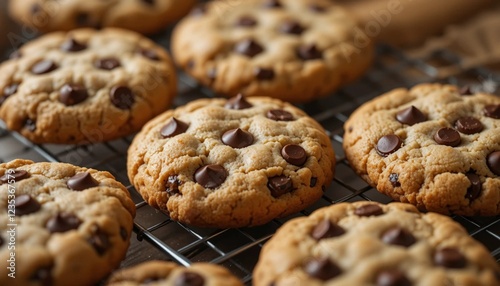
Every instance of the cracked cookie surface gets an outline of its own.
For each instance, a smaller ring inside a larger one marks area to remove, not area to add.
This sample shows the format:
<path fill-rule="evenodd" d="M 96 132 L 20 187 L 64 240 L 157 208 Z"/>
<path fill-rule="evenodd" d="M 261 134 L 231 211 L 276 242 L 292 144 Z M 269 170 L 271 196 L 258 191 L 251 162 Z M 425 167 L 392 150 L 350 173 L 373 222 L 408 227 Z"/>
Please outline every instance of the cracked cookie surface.
<path fill-rule="evenodd" d="M 109 0 L 105 1 L 99 0 L 88 0 L 84 1 L 78 0 L 53 1 L 49 0 L 10 0 L 9 5 L 9 11 L 12 18 L 21 23 L 42 32 L 63 31 L 67 31 L 78 28 L 91 27 L 89 28 L 116 27 L 148 34 L 157 32 L 166 27 L 166 25 L 175 21 L 182 17 L 191 9 L 196 0 Z"/>
<path fill-rule="evenodd" d="M 244 285 L 225 268 L 218 265 L 206 263 L 195 263 L 187 267 L 180 266 L 172 262 L 160 261 L 149 261 L 144 263 L 128 268 L 117 271 L 111 277 L 106 285 L 111 286 L 137 286 L 146 284 L 151 286 L 158 285 L 168 286 L 185 285 L 214 286 L 242 286 Z"/>
<path fill-rule="evenodd" d="M 0 284 L 20 286 L 29 285 L 92 285 L 117 268 L 127 252 L 130 241 L 135 213 L 135 207 L 126 188 L 109 173 L 62 163 L 36 163 L 25 160 L 15 160 L 0 165 Z M 15 246 L 15 280 L 8 276 L 9 258 Z M 11 233 L 15 233 L 15 242 L 12 241 Z M 12 232 L 12 223 L 16 225 Z"/>
<path fill-rule="evenodd" d="M 282 0 L 278 1 L 260 0 L 236 0 L 232 1 L 212 1 L 196 9 L 179 23 L 173 32 L 172 49 L 175 61 L 188 73 L 199 81 L 222 95 L 231 96 L 241 92 L 248 96 L 268 96 L 291 102 L 306 102 L 326 95 L 359 77 L 369 66 L 373 57 L 373 44 L 369 41 L 358 41 L 359 34 L 363 33 L 357 26 L 356 21 L 343 8 L 325 0 Z"/>
<path fill-rule="evenodd" d="M 421 214 L 413 205 L 398 203 L 385 205 L 374 202 L 354 202 L 337 204 L 319 209 L 308 217 L 297 218 L 285 223 L 263 247 L 253 274 L 253 286 L 282 285 L 358 285 L 363 286 L 412 285 L 416 286 L 439 285 L 458 285 L 465 286 L 486 285 L 491 286 L 498 285 L 500 269 L 495 260 L 484 246 L 470 237 L 460 225 L 448 217 L 435 213 Z"/>
<path fill-rule="evenodd" d="M 455 86 L 435 84 L 423 84 L 410 89 L 397 89 L 366 103 L 352 114 L 344 126 L 345 130 L 343 146 L 347 157 L 353 169 L 371 185 L 396 200 L 413 204 L 421 209 L 446 214 L 475 215 L 491 216 L 500 214 L 500 98 L 492 94 L 463 92 Z"/>
<path fill-rule="evenodd" d="M 263 224 L 277 217 L 288 215 L 303 209 L 321 197 L 324 188 L 332 182 L 335 159 L 330 140 L 321 126 L 298 108 L 279 100 L 262 97 L 245 98 L 239 96 L 229 99 L 203 99 L 194 101 L 176 109 L 167 111 L 149 122 L 135 138 L 129 149 L 127 165 L 129 179 L 148 204 L 170 213 L 170 218 L 192 225 L 223 228 L 251 226 Z"/>
<path fill-rule="evenodd" d="M 110 140 L 136 132 L 150 119 L 168 108 L 176 92 L 176 77 L 173 65 L 167 52 L 150 40 L 136 33 L 124 30 L 110 28 L 103 30 L 82 29 L 69 32 L 57 32 L 43 36 L 23 46 L 7 61 L 0 66 L 0 119 L 4 120 L 9 129 L 20 132 L 25 137 L 36 143 L 93 143 Z"/>

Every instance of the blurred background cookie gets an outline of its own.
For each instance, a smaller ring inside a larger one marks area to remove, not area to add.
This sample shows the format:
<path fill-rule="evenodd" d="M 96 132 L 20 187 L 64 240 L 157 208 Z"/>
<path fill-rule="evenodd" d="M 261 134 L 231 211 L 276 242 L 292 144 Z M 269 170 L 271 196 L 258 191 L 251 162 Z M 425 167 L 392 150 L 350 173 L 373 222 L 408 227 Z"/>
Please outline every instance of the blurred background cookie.
<path fill-rule="evenodd" d="M 142 33 L 148 34 L 157 32 L 164 28 L 169 24 L 179 19 L 188 12 L 196 1 L 194 0 L 135 0 L 131 1 L 123 0 L 113 0 L 109 1 L 95 0 L 74 0 L 58 1 L 36 0 L 10 0 L 9 5 L 9 10 L 11 15 L 15 20 L 24 25 L 35 28 L 41 32 L 62 31 L 66 31 L 77 28 L 86 27 L 96 28 L 107 27 L 116 27 L 128 29 Z"/>

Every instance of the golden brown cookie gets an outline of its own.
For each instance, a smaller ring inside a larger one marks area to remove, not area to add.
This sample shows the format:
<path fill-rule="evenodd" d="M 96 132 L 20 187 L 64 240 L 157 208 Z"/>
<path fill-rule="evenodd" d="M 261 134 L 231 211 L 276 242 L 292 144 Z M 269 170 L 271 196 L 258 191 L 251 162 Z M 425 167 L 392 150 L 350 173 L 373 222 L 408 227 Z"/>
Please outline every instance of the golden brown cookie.
<path fill-rule="evenodd" d="M 15 160 L 0 165 L 0 285 L 26 286 L 31 285 L 52 285 L 56 286 L 75 285 L 93 285 L 118 267 L 125 255 L 129 246 L 136 209 L 126 188 L 109 173 L 62 163 L 36 163 L 25 160 Z"/>
<path fill-rule="evenodd" d="M 50 0 L 10 0 L 9 5 L 9 10 L 12 17 L 21 24 L 26 25 L 41 32 L 64 31 L 69 31 L 73 29 L 87 27 L 93 28 L 110 27 L 114 27 L 121 28 L 148 34 L 157 32 L 164 28 L 169 24 L 177 20 L 186 14 L 192 7 L 196 1 L 192 0 L 90 0 L 83 1 L 79 0 L 52 1 Z"/>
<path fill-rule="evenodd" d="M 350 164 L 369 184 L 398 201 L 411 203 L 421 209 L 445 214 L 478 215 L 492 216 L 500 214 L 500 97 L 483 93 L 472 94 L 467 90 L 460 90 L 455 86 L 435 84 L 421 84 L 409 90 L 399 88 L 366 103 L 353 113 L 345 125 L 345 132 L 343 145 Z"/>
<path fill-rule="evenodd" d="M 306 102 L 328 94 L 360 76 L 370 66 L 373 55 L 373 46 L 371 41 L 363 41 L 358 38 L 359 29 L 355 20 L 341 7 L 327 0 L 240 0 L 226 1 L 222 0 L 210 2 L 194 11 L 176 26 L 173 34 L 172 49 L 175 60 L 184 70 L 203 84 L 209 86 L 218 93 L 229 96 L 242 92 L 248 96 L 268 96 L 292 102 Z"/>
<path fill-rule="evenodd" d="M 335 159 L 330 140 L 321 126 L 298 108 L 279 100 L 262 97 L 244 98 L 239 96 L 231 99 L 200 99 L 166 112 L 149 122 L 135 138 L 129 149 L 127 167 L 130 181 L 149 204 L 169 213 L 171 218 L 192 225 L 223 228 L 261 225 L 275 218 L 285 216 L 306 208 L 322 196 L 324 188 L 332 182 Z"/>
<path fill-rule="evenodd" d="M 175 70 L 167 52 L 150 40 L 134 32 L 110 28 L 103 30 L 81 29 L 68 32 L 57 32 L 43 36 L 25 45 L 11 56 L 11 59 L 0 65 L 0 117 L 10 130 L 17 131 L 35 143 L 92 143 L 110 140 L 136 132 L 150 119 L 168 108 L 176 92 L 176 77 Z"/>
<path fill-rule="evenodd" d="M 492 286 L 499 285 L 500 269 L 496 262 L 485 247 L 470 237 L 458 223 L 447 217 L 434 213 L 421 214 L 413 205 L 398 203 L 385 205 L 373 202 L 355 202 L 338 204 L 319 209 L 308 217 L 297 218 L 285 223 L 263 247 L 257 264 L 254 270 L 253 285 L 258 286 L 308 285 L 313 286 L 325 285 L 338 286 L 350 285 L 383 286 L 424 286 L 431 285 Z"/>

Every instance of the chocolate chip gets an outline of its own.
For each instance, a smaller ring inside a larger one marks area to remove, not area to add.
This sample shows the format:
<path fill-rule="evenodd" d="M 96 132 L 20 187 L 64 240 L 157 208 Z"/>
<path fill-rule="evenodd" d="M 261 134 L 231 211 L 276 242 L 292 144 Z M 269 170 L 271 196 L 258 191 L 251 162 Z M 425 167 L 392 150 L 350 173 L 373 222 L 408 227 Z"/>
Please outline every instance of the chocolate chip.
<path fill-rule="evenodd" d="M 88 94 L 86 88 L 80 85 L 72 85 L 66 84 L 60 89 L 60 93 L 59 100 L 60 102 L 67 106 L 72 106 L 80 103 L 84 101 L 88 98 Z"/>
<path fill-rule="evenodd" d="M 48 286 L 53 285 L 53 281 L 51 272 L 52 270 L 52 265 L 48 266 L 45 266 L 38 269 L 35 272 L 30 278 L 30 280 L 35 281 L 37 285 Z"/>
<path fill-rule="evenodd" d="M 135 102 L 134 97 L 134 95 L 131 89 L 127 87 L 123 86 L 116 86 L 111 89 L 109 96 L 111 101 L 114 106 L 120 109 L 127 110 L 125 109 L 130 109 Z"/>
<path fill-rule="evenodd" d="M 176 175 L 172 175 L 168 177 L 166 184 L 166 191 L 169 197 L 175 195 L 180 194 L 179 187 L 181 184 L 181 182 Z"/>
<path fill-rule="evenodd" d="M 268 183 L 267 185 L 273 197 L 277 198 L 287 193 L 291 192 L 293 188 L 293 184 L 291 179 L 283 175 L 279 175 L 281 176 L 277 176 L 270 178 L 269 177 Z"/>
<path fill-rule="evenodd" d="M 355 209 L 354 214 L 360 216 L 378 216 L 384 214 L 384 212 L 382 208 L 379 205 L 375 204 L 365 204 Z"/>
<path fill-rule="evenodd" d="M 304 45 L 300 46 L 297 50 L 297 53 L 298 57 L 304 60 L 310 60 L 321 59 L 322 57 L 322 52 L 317 48 L 315 44 L 306 44 L 308 45 Z"/>
<path fill-rule="evenodd" d="M 139 50 L 140 54 L 149 59 L 156 61 L 160 60 L 160 58 L 158 54 L 155 50 L 150 49 L 146 49 L 144 48 Z"/>
<path fill-rule="evenodd" d="M 99 185 L 99 182 L 93 178 L 91 174 L 87 172 L 83 172 L 75 175 L 68 180 L 67 183 L 68 188 L 73 189 L 71 190 L 81 191 L 90 188 L 95 187 Z"/>
<path fill-rule="evenodd" d="M 315 177 L 311 177 L 310 183 L 310 187 L 312 188 L 316 186 L 317 182 L 317 178 Z"/>
<path fill-rule="evenodd" d="M 346 231 L 341 227 L 327 219 L 324 219 L 314 228 L 311 234 L 311 235 L 314 239 L 319 240 L 327 238 L 336 237 L 343 235 Z"/>
<path fill-rule="evenodd" d="M 37 211 L 41 208 L 41 204 L 35 199 L 33 198 L 29 195 L 20 195 L 15 198 L 15 215 L 18 216 L 22 216 L 28 214 L 33 213 Z"/>
<path fill-rule="evenodd" d="M 19 85 L 14 83 L 14 84 L 9 85 L 4 88 L 3 91 L 3 95 L 4 97 L 8 97 L 16 93 L 18 89 Z"/>
<path fill-rule="evenodd" d="M 449 247 L 447 247 L 436 251 L 434 255 L 434 261 L 436 265 L 442 266 L 448 268 L 464 268 L 466 265 L 466 258 L 460 253 L 458 249 Z"/>
<path fill-rule="evenodd" d="M 68 38 L 60 47 L 62 51 L 71 52 L 76 52 L 81 51 L 87 48 L 87 46 L 77 41 L 73 38 Z"/>
<path fill-rule="evenodd" d="M 467 190 L 465 197 L 471 201 L 475 199 L 480 195 L 482 187 L 480 178 L 477 174 L 470 172 L 465 174 L 469 180 L 471 185 Z"/>
<path fill-rule="evenodd" d="M 174 118 L 171 118 L 169 122 L 161 128 L 160 133 L 163 138 L 167 138 L 175 136 L 185 132 L 188 128 L 189 126 L 188 124 L 173 117 Z"/>
<path fill-rule="evenodd" d="M 228 100 L 226 104 L 225 103 L 225 108 L 230 109 L 240 110 L 243 109 L 251 108 L 253 105 L 247 101 L 241 93 L 236 96 Z"/>
<path fill-rule="evenodd" d="M 216 188 L 220 186 L 226 179 L 228 174 L 226 170 L 221 165 L 209 164 L 211 165 L 206 165 L 196 170 L 194 176 L 195 181 L 200 184 L 206 188 Z"/>
<path fill-rule="evenodd" d="M 271 8 L 280 7 L 282 6 L 280 2 L 281 1 L 275 0 L 267 0 L 263 5 L 264 7 Z"/>
<path fill-rule="evenodd" d="M 455 130 L 451 128 L 441 128 L 435 133 L 434 138 L 434 139 L 438 144 L 443 145 L 454 147 L 458 146 L 461 142 L 461 138 L 459 133 Z"/>
<path fill-rule="evenodd" d="M 426 121 L 427 119 L 426 115 L 423 114 L 419 109 L 414 106 L 411 106 L 407 108 L 398 112 L 396 116 L 396 119 L 400 122 L 404 124 L 413 125 L 422 122 Z"/>
<path fill-rule="evenodd" d="M 487 156 L 487 164 L 490 170 L 495 174 L 499 176 L 500 176 L 500 151 L 494 151 Z"/>
<path fill-rule="evenodd" d="M 257 23 L 257 22 L 254 17 L 245 15 L 239 18 L 236 23 L 236 26 L 245 27 L 251 27 L 256 25 Z"/>
<path fill-rule="evenodd" d="M 459 91 L 460 95 L 465 96 L 469 95 L 473 95 L 473 91 L 472 93 L 470 86 L 466 85 L 461 88 L 460 89 Z"/>
<path fill-rule="evenodd" d="M 316 4 L 312 4 L 310 5 L 309 6 L 310 10 L 314 12 L 321 13 L 327 10 L 326 9 L 324 6 L 321 6 Z"/>
<path fill-rule="evenodd" d="M 399 149 L 400 149 L 402 145 L 402 141 L 397 135 L 391 134 L 392 135 L 387 135 L 380 138 L 377 143 L 376 150 L 378 154 L 385 157 L 395 152 Z"/>
<path fill-rule="evenodd" d="M 304 30 L 300 23 L 297 22 L 292 20 L 288 20 L 284 22 L 283 22 L 280 27 L 280 32 L 288 34 L 294 34 L 298 35 L 302 33 Z"/>
<path fill-rule="evenodd" d="M 239 42 L 235 44 L 234 50 L 236 53 L 244 55 L 249 57 L 253 57 L 258 54 L 262 52 L 263 52 L 264 49 L 256 42 L 252 39 L 246 39 Z"/>
<path fill-rule="evenodd" d="M 254 74 L 257 79 L 260 80 L 272 80 L 275 76 L 274 70 L 272 69 L 257 67 L 254 70 Z"/>
<path fill-rule="evenodd" d="M 341 274 L 341 269 L 331 261 L 327 258 L 316 258 L 318 259 L 313 259 L 307 262 L 304 267 L 304 271 L 310 276 L 321 280 L 326 281 L 335 277 Z"/>
<path fill-rule="evenodd" d="M 389 177 L 389 181 L 390 181 L 393 187 L 400 187 L 401 185 L 399 181 L 399 175 L 395 173 L 391 173 Z"/>
<path fill-rule="evenodd" d="M 478 119 L 471 117 L 462 117 L 455 122 L 455 128 L 460 132 L 466 134 L 473 134 L 481 132 L 483 129 L 483 125 Z"/>
<path fill-rule="evenodd" d="M 382 236 L 382 241 L 387 244 L 396 245 L 407 247 L 408 247 L 415 243 L 416 241 L 415 237 L 409 232 L 406 230 L 402 228 L 398 227 L 394 227 L 385 231 Z"/>
<path fill-rule="evenodd" d="M 124 242 L 125 241 L 126 241 L 128 237 L 128 233 L 126 229 L 124 227 L 120 227 L 120 236 Z"/>
<path fill-rule="evenodd" d="M 72 214 L 68 213 L 59 213 L 49 219 L 46 224 L 46 228 L 52 233 L 56 233 L 69 231 L 70 230 L 77 229 L 81 223 L 81 222 L 79 218 Z"/>
<path fill-rule="evenodd" d="M 155 0 L 140 0 L 144 3 L 152 6 L 155 4 Z"/>
<path fill-rule="evenodd" d="M 8 172 L 4 174 L 4 175 L 0 177 L 0 181 L 3 183 L 7 183 L 12 180 L 13 180 L 16 182 L 20 181 L 29 177 L 30 176 L 28 172 L 24 170 L 13 170 L 13 172 L 9 174 Z"/>
<path fill-rule="evenodd" d="M 234 148 L 243 148 L 249 146 L 253 143 L 254 139 L 252 134 L 239 128 L 235 129 L 229 130 L 223 134 L 221 139 L 223 143 L 230 146 Z"/>
<path fill-rule="evenodd" d="M 500 104 L 496 104 L 498 105 L 489 105 L 485 106 L 484 111 L 485 116 L 490 117 L 496 119 L 500 119 Z"/>
<path fill-rule="evenodd" d="M 118 59 L 111 57 L 109 58 L 105 58 L 97 60 L 94 64 L 95 67 L 100 69 L 107 70 L 112 70 L 120 66 L 121 65 Z"/>
<path fill-rule="evenodd" d="M 36 130 L 36 122 L 34 120 L 27 118 L 24 122 L 24 129 L 25 127 L 28 131 L 33 132 Z"/>
<path fill-rule="evenodd" d="M 59 67 L 51 60 L 44 60 L 37 63 L 31 68 L 31 72 L 38 75 L 48 73 L 57 69 Z"/>
<path fill-rule="evenodd" d="M 275 109 L 273 110 L 269 110 L 266 115 L 267 118 L 277 121 L 292 121 L 294 118 L 292 114 L 284 110 L 279 109 Z"/>
<path fill-rule="evenodd" d="M 90 26 L 90 18 L 88 14 L 83 12 L 79 12 L 75 17 L 75 21 L 78 26 Z"/>
<path fill-rule="evenodd" d="M 95 249 L 98 254 L 102 256 L 110 246 L 111 245 L 109 239 L 108 235 L 104 232 L 98 226 L 94 224 L 91 228 L 92 233 L 91 237 L 88 238 L 88 243 Z"/>
<path fill-rule="evenodd" d="M 376 279 L 376 286 L 411 286 L 412 284 L 404 274 L 404 273 L 398 270 L 387 270 L 380 273 L 379 273 Z"/>
<path fill-rule="evenodd" d="M 204 278 L 200 275 L 196 273 L 186 271 L 177 276 L 174 281 L 174 286 L 203 286 L 205 283 Z"/>
<path fill-rule="evenodd" d="M 281 153 L 282 157 L 289 163 L 293 165 L 300 166 L 304 165 L 307 160 L 307 156 L 306 152 L 301 146 L 294 144 L 290 144 L 286 145 L 282 148 Z"/>

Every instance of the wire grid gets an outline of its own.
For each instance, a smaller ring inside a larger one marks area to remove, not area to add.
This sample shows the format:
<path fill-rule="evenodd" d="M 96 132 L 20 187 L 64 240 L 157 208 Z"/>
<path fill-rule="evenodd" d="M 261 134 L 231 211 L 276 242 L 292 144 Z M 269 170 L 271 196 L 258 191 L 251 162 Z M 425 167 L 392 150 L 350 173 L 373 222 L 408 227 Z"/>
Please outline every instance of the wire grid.
<path fill-rule="evenodd" d="M 160 258 L 172 260 L 186 266 L 192 263 L 201 261 L 219 264 L 228 268 L 246 284 L 251 285 L 252 273 L 262 246 L 284 222 L 294 217 L 307 215 L 317 209 L 334 203 L 366 200 L 387 203 L 392 199 L 379 193 L 356 175 L 347 162 L 342 149 L 343 125 L 351 113 L 363 103 L 385 92 L 397 87 L 409 87 L 422 82 L 444 82 L 461 85 L 467 84 L 473 87 L 480 87 L 486 82 L 490 82 L 489 89 L 492 82 L 500 82 L 500 75 L 486 68 L 479 68 L 471 70 L 462 70 L 456 75 L 445 78 L 439 78 L 441 67 L 460 66 L 460 59 L 448 51 L 437 51 L 428 57 L 421 59 L 411 59 L 400 50 L 387 46 L 380 45 L 377 50 L 377 59 L 373 66 L 363 78 L 330 96 L 311 103 L 299 106 L 323 125 L 329 134 L 335 150 L 337 162 L 335 180 L 325 191 L 322 199 L 310 207 L 301 212 L 282 219 L 277 219 L 263 226 L 239 229 L 213 229 L 193 228 L 171 220 L 168 215 L 154 209 L 147 204 L 129 183 L 126 173 L 126 152 L 133 136 L 109 142 L 84 146 L 52 145 L 53 144 L 35 145 L 17 133 L 7 131 L 0 120 L 0 161 L 7 161 L 17 158 L 25 158 L 38 161 L 64 162 L 111 172 L 120 181 L 127 186 L 137 207 L 137 216 L 134 223 L 134 231 L 137 235 L 122 266 L 129 266 L 145 260 Z M 500 262 L 500 217 L 472 217 L 454 216 L 453 219 L 460 223 L 475 238 L 485 245 L 498 262 Z M 174 105 L 178 106 L 197 98 L 214 96 L 210 91 L 196 84 L 194 80 L 179 71 L 179 83 L 180 91 Z M 168 42 L 162 37 L 155 40 L 168 48 Z M 494 84 L 495 90 L 489 92 L 499 92 Z M 135 248 L 142 249 L 131 252 Z"/>

